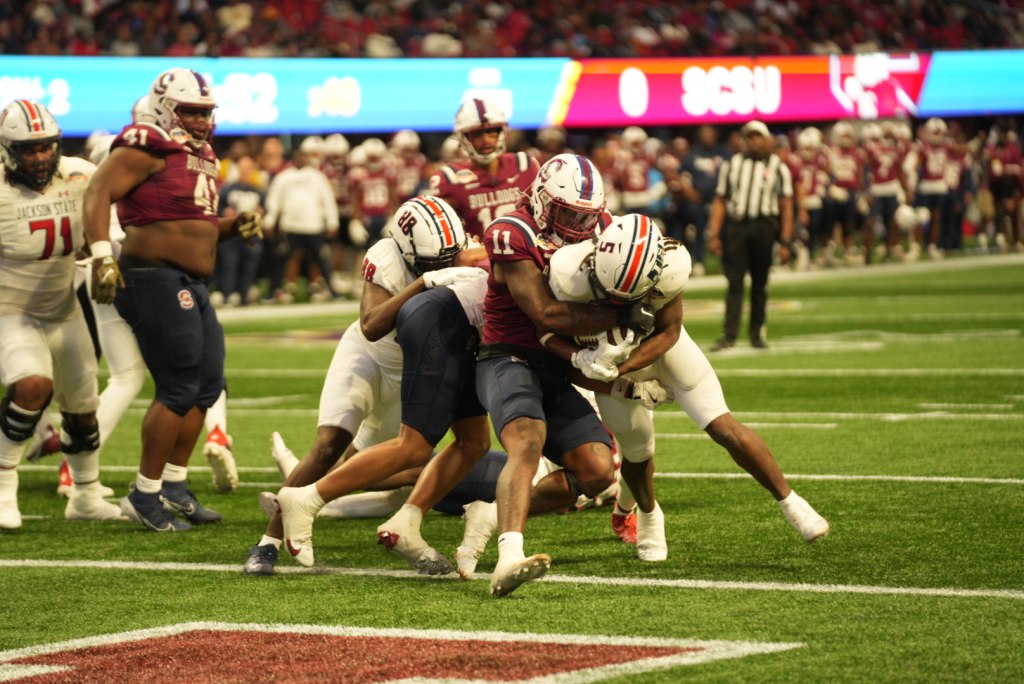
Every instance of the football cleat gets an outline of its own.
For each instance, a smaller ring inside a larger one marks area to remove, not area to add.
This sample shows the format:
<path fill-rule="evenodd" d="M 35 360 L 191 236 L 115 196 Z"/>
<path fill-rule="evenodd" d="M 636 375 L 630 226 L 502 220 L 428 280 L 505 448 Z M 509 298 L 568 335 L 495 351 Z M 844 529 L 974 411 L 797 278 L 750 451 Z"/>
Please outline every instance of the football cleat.
<path fill-rule="evenodd" d="M 258 496 L 258 504 L 262 512 L 269 518 L 273 518 L 278 510 L 277 497 L 275 493 L 267 491 L 263 491 Z"/>
<path fill-rule="evenodd" d="M 232 440 L 218 426 L 209 432 L 203 448 L 203 454 L 211 468 L 214 488 L 221 493 L 231 493 L 237 488 L 239 481 L 236 463 L 231 450 Z"/>
<path fill-rule="evenodd" d="M 0 504 L 0 529 L 19 529 L 22 525 L 22 518 L 16 502 Z"/>
<path fill-rule="evenodd" d="M 0 473 L 0 529 L 19 529 L 22 525 L 22 518 L 18 507 L 17 498 L 19 475 L 17 469 L 2 469 Z"/>
<path fill-rule="evenodd" d="M 82 486 L 75 486 L 69 496 L 64 515 L 67 520 L 128 520 L 127 516 L 123 513 L 120 507 L 105 500 L 102 495 L 102 489 L 97 482 L 92 485 Z"/>
<path fill-rule="evenodd" d="M 313 525 L 319 508 L 308 503 L 305 488 L 289 487 L 284 487 L 277 493 L 277 500 L 280 508 L 285 539 L 285 546 L 290 554 L 301 565 L 308 567 L 312 566 L 314 562 L 314 555 L 312 543 Z"/>
<path fill-rule="evenodd" d="M 617 512 L 619 510 L 617 506 L 613 511 L 611 517 L 611 525 L 613 530 L 624 543 L 633 544 L 637 544 L 637 521 L 635 512 L 631 512 L 627 514 L 621 514 Z"/>
<path fill-rule="evenodd" d="M 219 513 L 203 506 L 188 488 L 185 482 L 168 482 L 164 481 L 159 496 L 164 508 L 171 513 L 184 516 L 193 524 L 202 524 L 218 522 L 224 518 Z"/>
<path fill-rule="evenodd" d="M 401 534 L 381 529 L 387 526 L 387 522 L 378 527 L 378 544 L 400 555 L 418 574 L 427 575 L 442 575 L 449 574 L 452 569 L 450 562 L 441 554 L 427 544 L 418 533 L 411 531 Z"/>
<path fill-rule="evenodd" d="M 272 455 L 281 474 L 282 480 L 285 480 L 299 463 L 299 459 L 295 457 L 293 452 L 287 446 L 278 432 L 272 432 L 271 439 Z"/>
<path fill-rule="evenodd" d="M 60 466 L 58 480 L 58 485 L 56 491 L 59 496 L 69 496 L 73 487 L 73 479 L 70 470 L 69 464 L 65 456 Z"/>
<path fill-rule="evenodd" d="M 27 450 L 25 456 L 26 460 L 30 462 L 34 462 L 44 457 L 61 451 L 60 439 L 59 432 L 51 421 L 47 420 L 40 423 L 36 431 L 36 440 Z"/>
<path fill-rule="evenodd" d="M 636 513 L 636 528 L 637 550 L 638 556 L 641 561 L 653 562 L 666 560 L 668 551 L 665 533 L 665 520 L 660 505 L 656 502 L 654 508 L 651 513 L 645 513 L 638 509 Z"/>
<path fill-rule="evenodd" d="M 809 503 L 793 491 L 790 495 L 778 503 L 788 522 L 798 531 L 805 541 L 813 542 L 820 538 L 829 535 L 830 527 L 827 521 L 812 508 Z"/>
<path fill-rule="evenodd" d="M 551 566 L 551 557 L 546 554 L 537 554 L 516 562 L 503 566 L 500 560 L 491 577 L 490 586 L 490 594 L 496 597 L 507 596 L 525 582 L 543 577 Z"/>
<path fill-rule="evenodd" d="M 250 549 L 242 570 L 245 575 L 258 576 L 268 576 L 274 574 L 274 569 L 279 556 L 279 550 L 272 544 L 255 545 Z"/>
<path fill-rule="evenodd" d="M 149 529 L 158 532 L 169 532 L 186 531 L 192 529 L 192 525 L 178 520 L 164 508 L 159 493 L 147 494 L 137 491 L 133 484 L 128 495 L 121 499 L 120 505 L 121 511 L 128 518 L 140 522 Z"/>
<path fill-rule="evenodd" d="M 494 533 L 497 527 L 497 507 L 495 502 L 474 501 L 464 506 L 465 533 L 461 544 L 456 550 L 455 555 L 456 563 L 459 574 L 462 579 L 469 580 L 474 578 L 476 566 L 490 538 Z"/>

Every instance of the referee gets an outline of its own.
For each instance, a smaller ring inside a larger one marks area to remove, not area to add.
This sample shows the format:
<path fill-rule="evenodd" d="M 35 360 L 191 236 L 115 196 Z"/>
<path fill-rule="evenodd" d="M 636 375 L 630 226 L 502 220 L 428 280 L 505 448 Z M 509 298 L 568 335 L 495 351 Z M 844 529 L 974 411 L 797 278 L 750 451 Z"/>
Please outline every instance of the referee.
<path fill-rule="evenodd" d="M 767 348 L 765 336 L 767 284 L 775 240 L 780 242 L 780 258 L 784 264 L 790 259 L 793 230 L 793 186 L 791 173 L 782 159 L 771 151 L 773 142 L 766 124 L 757 120 L 746 123 L 741 129 L 746 145 L 745 152 L 735 154 L 723 163 L 719 171 L 715 197 L 709 221 L 709 248 L 712 253 L 721 257 L 723 270 L 728 282 L 724 328 L 723 334 L 710 350 L 720 351 L 734 346 L 738 335 L 742 313 L 745 274 L 749 272 L 752 280 L 749 336 L 752 347 L 762 349 Z"/>

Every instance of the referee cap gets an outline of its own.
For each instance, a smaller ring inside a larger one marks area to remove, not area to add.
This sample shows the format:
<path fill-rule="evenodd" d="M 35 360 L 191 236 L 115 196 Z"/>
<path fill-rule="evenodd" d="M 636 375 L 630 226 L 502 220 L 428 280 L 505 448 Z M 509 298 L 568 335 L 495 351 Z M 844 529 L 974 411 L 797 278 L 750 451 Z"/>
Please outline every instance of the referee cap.
<path fill-rule="evenodd" d="M 770 137 L 770 132 L 767 126 L 763 122 L 756 120 L 752 120 L 743 125 L 741 132 L 743 136 L 748 136 L 754 134 L 760 135 L 766 137 Z"/>

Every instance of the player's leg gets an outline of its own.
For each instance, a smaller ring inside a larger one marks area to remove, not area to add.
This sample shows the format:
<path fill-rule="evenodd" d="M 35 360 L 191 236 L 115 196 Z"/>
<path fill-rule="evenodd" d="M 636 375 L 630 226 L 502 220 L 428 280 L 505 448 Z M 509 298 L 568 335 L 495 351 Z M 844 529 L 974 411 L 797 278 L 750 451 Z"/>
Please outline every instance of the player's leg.
<path fill-rule="evenodd" d="M 207 435 L 203 448 L 203 455 L 211 469 L 214 488 L 223 493 L 229 493 L 237 488 L 239 480 L 236 462 L 232 452 L 232 439 L 228 433 L 227 420 L 227 392 L 225 387 L 211 407 L 207 410 L 204 420 L 204 425 Z"/>
<path fill-rule="evenodd" d="M 5 390 L 0 406 L 0 529 L 13 529 L 21 527 L 22 521 L 17 502 L 18 480 L 17 468 L 29 440 L 42 419 L 53 394 L 53 372 L 52 361 L 42 326 L 29 317 L 20 315 L 0 315 L 0 372 Z"/>

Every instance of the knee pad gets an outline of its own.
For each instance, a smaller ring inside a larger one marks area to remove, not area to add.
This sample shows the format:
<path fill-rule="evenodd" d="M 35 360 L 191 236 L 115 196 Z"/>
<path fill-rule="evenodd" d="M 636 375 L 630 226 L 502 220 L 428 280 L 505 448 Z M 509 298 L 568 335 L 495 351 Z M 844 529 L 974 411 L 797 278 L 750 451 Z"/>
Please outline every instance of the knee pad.
<path fill-rule="evenodd" d="M 198 381 L 178 378 L 176 377 L 165 382 L 158 384 L 155 394 L 155 399 L 166 406 L 170 410 L 180 416 L 186 415 L 190 410 L 198 405 L 199 387 Z"/>
<path fill-rule="evenodd" d="M 73 414 L 62 412 L 61 441 L 61 450 L 66 454 L 75 454 L 97 450 L 100 446 L 100 440 L 98 424 L 94 414 Z M 68 439 L 65 444 L 65 435 Z"/>
<path fill-rule="evenodd" d="M 588 496 L 584 490 L 580 482 L 572 472 L 566 469 L 562 469 L 566 479 L 570 490 L 573 496 L 577 498 L 581 496 Z"/>
<path fill-rule="evenodd" d="M 0 403 L 0 430 L 7 437 L 15 442 L 24 442 L 34 435 L 35 430 L 42 417 L 49 402 L 49 397 L 41 410 L 28 411 L 16 405 L 13 401 L 13 390 L 9 396 L 5 396 Z"/>

